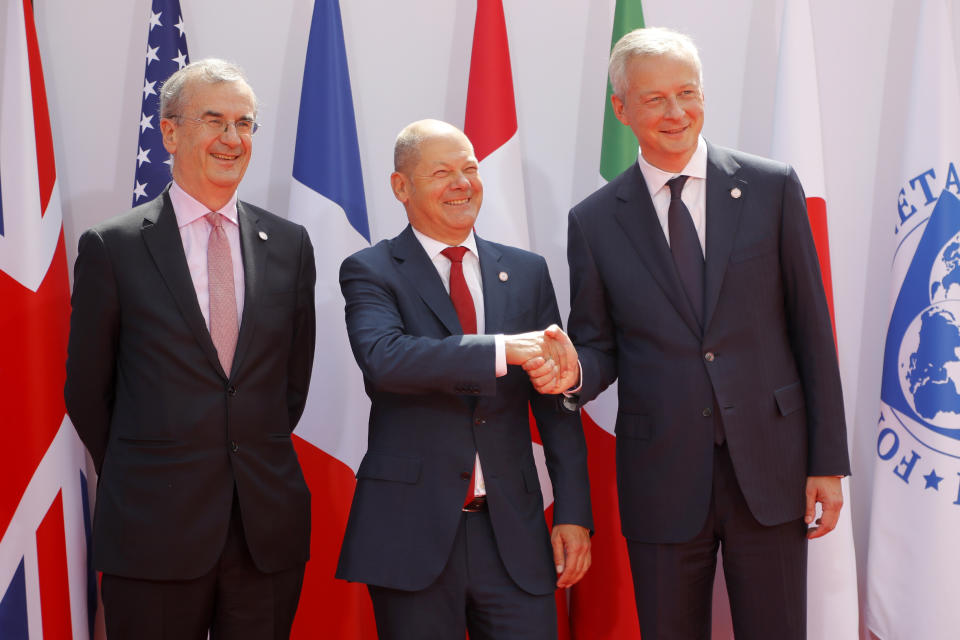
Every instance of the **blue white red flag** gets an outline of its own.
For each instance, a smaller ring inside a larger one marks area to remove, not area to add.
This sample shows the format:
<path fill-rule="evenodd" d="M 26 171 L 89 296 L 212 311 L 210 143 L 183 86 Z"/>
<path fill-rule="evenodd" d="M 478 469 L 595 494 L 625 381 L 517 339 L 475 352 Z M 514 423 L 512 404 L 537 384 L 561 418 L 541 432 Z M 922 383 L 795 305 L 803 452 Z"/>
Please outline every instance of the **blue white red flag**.
<path fill-rule="evenodd" d="M 169 76 L 189 63 L 185 30 L 181 14 L 179 0 L 153 0 L 149 22 L 141 113 L 140 119 L 134 191 L 132 200 L 134 207 L 158 196 L 171 180 L 171 159 L 163 146 L 159 123 L 159 95 L 161 86 Z"/>
<path fill-rule="evenodd" d="M 369 409 L 361 374 L 353 359 L 345 329 L 343 303 L 336 276 L 342 259 L 369 244 L 370 237 L 359 152 L 354 108 L 338 0 L 315 0 L 304 70 L 288 218 L 305 225 L 314 244 L 317 265 L 316 306 L 319 339 L 307 406 L 296 432 L 295 444 L 313 499 L 314 521 L 310 560 L 307 566 L 301 602 L 323 602 L 323 607 L 300 607 L 293 629 L 293 637 L 376 638 L 372 608 L 364 586 L 333 579 L 355 484 L 355 472 L 366 448 L 366 425 Z"/>
<path fill-rule="evenodd" d="M 69 323 L 69 282 L 51 130 L 32 8 L 30 0 L 3 0 L 0 4 L 0 39 L 3 43 L 0 95 L 0 332 L 0 636 L 6 640 L 38 638 L 87 638 L 91 635 L 96 601 L 95 583 L 86 566 L 90 520 L 83 448 L 67 416 L 62 394 Z"/>

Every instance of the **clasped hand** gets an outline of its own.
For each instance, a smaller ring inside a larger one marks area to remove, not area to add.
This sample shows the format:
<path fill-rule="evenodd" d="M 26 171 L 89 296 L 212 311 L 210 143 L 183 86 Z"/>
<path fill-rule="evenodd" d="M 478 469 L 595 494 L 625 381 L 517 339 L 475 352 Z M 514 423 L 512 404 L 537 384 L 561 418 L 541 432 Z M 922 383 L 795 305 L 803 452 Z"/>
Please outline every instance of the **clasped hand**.
<path fill-rule="evenodd" d="M 528 374 L 535 389 L 541 394 L 558 394 L 579 386 L 580 371 L 577 353 L 570 339 L 557 325 L 553 324 L 541 331 L 506 336 L 505 341 L 507 364 L 520 364 Z"/>

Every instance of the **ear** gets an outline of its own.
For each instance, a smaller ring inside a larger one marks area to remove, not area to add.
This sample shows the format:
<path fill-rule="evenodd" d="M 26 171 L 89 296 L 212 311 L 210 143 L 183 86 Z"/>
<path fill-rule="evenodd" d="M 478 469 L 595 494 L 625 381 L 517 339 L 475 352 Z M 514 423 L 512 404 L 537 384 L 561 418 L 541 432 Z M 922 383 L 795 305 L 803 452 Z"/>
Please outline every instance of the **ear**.
<path fill-rule="evenodd" d="M 160 122 L 160 126 L 164 148 L 172 155 L 176 152 L 176 136 L 177 126 L 169 119 L 165 118 L 161 118 Z"/>
<path fill-rule="evenodd" d="M 390 175 L 391 187 L 397 200 L 404 204 L 406 204 L 410 198 L 411 185 L 409 179 L 405 175 L 400 172 L 395 171 Z"/>
<path fill-rule="evenodd" d="M 624 108 L 624 103 L 622 99 L 615 94 L 611 94 L 611 103 L 615 117 L 623 124 L 629 126 L 629 122 L 627 122 L 623 114 Z"/>

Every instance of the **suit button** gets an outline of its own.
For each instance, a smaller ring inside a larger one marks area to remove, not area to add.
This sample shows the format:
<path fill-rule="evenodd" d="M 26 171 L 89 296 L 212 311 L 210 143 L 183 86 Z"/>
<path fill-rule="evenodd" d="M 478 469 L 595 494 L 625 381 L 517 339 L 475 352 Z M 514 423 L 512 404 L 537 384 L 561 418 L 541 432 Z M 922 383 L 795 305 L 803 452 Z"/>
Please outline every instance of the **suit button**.
<path fill-rule="evenodd" d="M 712 408 L 710 407 L 705 407 L 702 411 L 702 416 L 705 417 L 710 417 L 712 414 Z"/>
<path fill-rule="evenodd" d="M 486 423 L 486 420 L 482 418 L 476 418 L 474 422 L 475 422 L 476 425 L 482 425 Z"/>
<path fill-rule="evenodd" d="M 239 449 L 239 444 L 235 441 L 231 441 L 230 444 L 230 448 L 233 453 L 237 453 Z"/>
<path fill-rule="evenodd" d="M 707 351 L 704 355 L 704 360 L 707 362 L 713 362 L 715 359 L 715 354 L 712 352 Z"/>
<path fill-rule="evenodd" d="M 471 472 L 461 472 L 460 477 L 465 480 L 469 480 L 471 476 Z"/>
<path fill-rule="evenodd" d="M 227 391 L 230 396 L 235 396 L 237 392 L 237 388 L 231 385 L 232 386 L 228 386 Z"/>

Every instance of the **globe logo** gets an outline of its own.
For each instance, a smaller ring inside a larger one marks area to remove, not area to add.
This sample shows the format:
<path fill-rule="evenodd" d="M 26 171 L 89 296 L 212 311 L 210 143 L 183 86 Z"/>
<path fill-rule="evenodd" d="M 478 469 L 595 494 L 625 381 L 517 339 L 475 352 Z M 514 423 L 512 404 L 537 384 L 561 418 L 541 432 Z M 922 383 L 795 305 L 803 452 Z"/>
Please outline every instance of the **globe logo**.
<path fill-rule="evenodd" d="M 954 441 L 960 441 L 960 232 L 941 248 L 931 268 L 929 290 L 930 304 L 915 317 L 907 329 L 900 344 L 898 364 L 901 389 L 910 407 L 932 431 Z"/>

